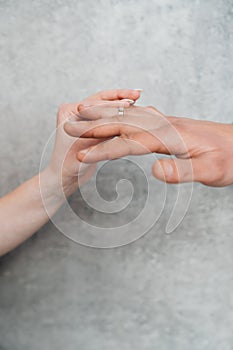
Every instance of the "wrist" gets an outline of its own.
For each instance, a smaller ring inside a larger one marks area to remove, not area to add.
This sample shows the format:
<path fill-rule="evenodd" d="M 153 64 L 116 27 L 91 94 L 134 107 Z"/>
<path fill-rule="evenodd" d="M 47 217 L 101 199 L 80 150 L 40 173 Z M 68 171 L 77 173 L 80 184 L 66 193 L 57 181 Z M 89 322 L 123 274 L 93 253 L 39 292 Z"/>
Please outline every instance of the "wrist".
<path fill-rule="evenodd" d="M 65 176 L 61 176 L 61 174 L 53 169 L 50 165 L 40 174 L 40 181 L 41 187 L 43 186 L 47 195 L 63 203 L 66 199 L 76 191 L 78 187 L 78 181 L 77 177 Z"/>

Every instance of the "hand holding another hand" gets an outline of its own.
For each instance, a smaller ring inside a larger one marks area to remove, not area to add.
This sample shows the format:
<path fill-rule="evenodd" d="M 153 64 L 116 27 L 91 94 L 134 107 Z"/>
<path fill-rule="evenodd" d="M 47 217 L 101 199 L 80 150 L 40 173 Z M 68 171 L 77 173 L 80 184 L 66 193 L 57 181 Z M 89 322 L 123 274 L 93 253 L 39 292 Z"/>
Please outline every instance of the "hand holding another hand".
<path fill-rule="evenodd" d="M 87 181 L 92 175 L 95 169 L 95 164 L 88 165 L 84 165 L 77 161 L 76 155 L 80 150 L 97 144 L 103 141 L 95 138 L 84 139 L 80 138 L 76 140 L 65 133 L 63 126 L 66 121 L 73 119 L 77 121 L 80 120 L 79 113 L 79 109 L 80 105 L 86 107 L 93 104 L 97 106 L 111 102 L 112 106 L 113 104 L 127 108 L 140 97 L 140 91 L 136 90 L 128 90 L 122 89 L 120 90 L 108 90 L 102 91 L 91 96 L 79 103 L 62 104 L 60 107 L 57 114 L 57 124 L 55 144 L 51 160 L 47 170 L 48 176 L 46 177 L 58 178 L 57 182 L 59 182 L 59 178 L 61 175 L 62 186 L 65 196 L 68 196 L 74 192 L 80 184 Z"/>
<path fill-rule="evenodd" d="M 98 144 L 87 147 L 77 152 L 77 159 L 81 162 L 90 164 L 98 161 L 123 157 L 127 155 L 139 155 L 153 152 L 175 156 L 175 158 L 164 158 L 155 162 L 152 169 L 155 177 L 169 183 L 174 183 L 196 181 L 211 186 L 225 186 L 233 183 L 233 125 L 182 118 L 165 116 L 153 107 L 130 106 L 124 110 L 124 116 L 119 115 L 116 104 L 109 102 L 90 106 L 79 106 L 79 113 L 81 117 L 88 120 L 75 121 L 65 124 L 65 131 L 71 136 L 83 139 L 98 140 Z"/>

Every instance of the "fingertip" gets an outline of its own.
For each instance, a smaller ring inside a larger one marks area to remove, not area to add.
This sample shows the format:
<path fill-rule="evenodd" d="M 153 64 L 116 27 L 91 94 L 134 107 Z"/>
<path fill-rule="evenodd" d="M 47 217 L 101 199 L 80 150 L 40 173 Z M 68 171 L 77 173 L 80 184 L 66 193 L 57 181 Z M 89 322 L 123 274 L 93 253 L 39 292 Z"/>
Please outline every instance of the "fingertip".
<path fill-rule="evenodd" d="M 141 91 L 134 89 L 130 89 L 128 90 L 119 90 L 118 93 L 118 98 L 121 99 L 131 99 L 135 101 L 140 97 L 141 93 Z"/>
<path fill-rule="evenodd" d="M 165 175 L 164 170 L 162 166 L 161 161 L 157 161 L 153 164 L 152 168 L 152 172 L 153 176 L 162 181 L 165 181 Z"/>
<path fill-rule="evenodd" d="M 82 151 L 80 151 L 76 154 L 76 158 L 79 162 L 83 162 L 83 160 L 85 156 L 84 152 L 83 154 Z"/>
<path fill-rule="evenodd" d="M 140 98 L 141 94 L 141 90 L 132 90 L 131 92 L 131 96 L 133 100 L 136 100 Z"/>
<path fill-rule="evenodd" d="M 79 104 L 77 109 L 78 111 L 79 112 L 83 110 L 84 108 L 85 110 L 85 106 L 83 104 Z"/>
<path fill-rule="evenodd" d="M 69 121 L 68 121 L 64 123 L 63 128 L 66 133 L 71 136 L 70 133 L 70 131 L 71 127 L 70 129 L 71 124 L 70 126 L 71 122 Z"/>
<path fill-rule="evenodd" d="M 96 161 L 93 159 L 93 153 L 90 152 L 96 147 L 94 146 L 92 146 L 86 149 L 80 150 L 76 156 L 79 161 L 83 163 L 89 163 L 87 164 L 92 163 Z"/>
<path fill-rule="evenodd" d="M 85 137 L 84 134 L 84 130 L 83 133 L 80 127 L 82 122 L 70 120 L 69 120 L 65 122 L 63 126 L 64 131 L 70 136 L 73 137 Z"/>
<path fill-rule="evenodd" d="M 169 183 L 176 183 L 178 182 L 175 175 L 176 175 L 174 170 L 172 162 L 174 163 L 175 162 L 171 159 L 162 159 L 155 162 L 152 167 L 152 172 L 155 177 L 160 180 Z"/>

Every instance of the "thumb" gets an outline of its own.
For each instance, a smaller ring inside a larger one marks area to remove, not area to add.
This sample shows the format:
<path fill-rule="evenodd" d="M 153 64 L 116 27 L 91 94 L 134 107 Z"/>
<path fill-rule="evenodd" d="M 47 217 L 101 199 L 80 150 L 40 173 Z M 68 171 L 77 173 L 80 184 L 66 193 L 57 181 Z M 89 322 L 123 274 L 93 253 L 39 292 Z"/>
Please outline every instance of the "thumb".
<path fill-rule="evenodd" d="M 201 174 L 198 170 L 200 166 L 198 161 L 193 159 L 178 159 L 168 158 L 164 158 L 155 162 L 152 168 L 152 172 L 155 177 L 160 180 L 169 183 L 178 183 L 187 182 L 200 181 L 198 174 Z"/>

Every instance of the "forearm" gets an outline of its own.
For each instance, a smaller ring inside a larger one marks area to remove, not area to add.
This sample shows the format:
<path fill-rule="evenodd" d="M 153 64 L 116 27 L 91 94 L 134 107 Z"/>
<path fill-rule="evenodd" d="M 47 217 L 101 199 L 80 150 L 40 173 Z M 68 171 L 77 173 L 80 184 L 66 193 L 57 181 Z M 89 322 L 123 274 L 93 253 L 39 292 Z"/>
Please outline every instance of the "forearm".
<path fill-rule="evenodd" d="M 47 222 L 51 216 L 55 213 L 64 202 L 64 197 L 58 193 L 60 193 L 58 178 L 51 173 L 47 168 L 46 170 L 39 175 L 32 178 L 4 197 L 0 199 L 0 221 L 1 225 L 0 236 L 0 256 L 6 253 L 27 239 Z M 45 210 L 41 195 L 40 184 L 40 180 L 42 189 L 43 197 L 46 203 L 46 210 Z"/>

